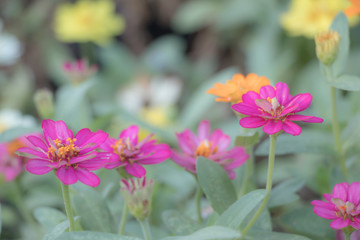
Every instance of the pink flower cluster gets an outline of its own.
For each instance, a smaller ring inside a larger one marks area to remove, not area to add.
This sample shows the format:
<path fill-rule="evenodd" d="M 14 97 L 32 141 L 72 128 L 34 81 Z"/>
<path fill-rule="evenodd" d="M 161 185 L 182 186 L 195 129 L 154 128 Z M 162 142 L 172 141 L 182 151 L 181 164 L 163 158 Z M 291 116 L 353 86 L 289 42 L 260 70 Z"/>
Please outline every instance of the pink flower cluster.
<path fill-rule="evenodd" d="M 132 175 L 139 178 L 145 176 L 146 172 L 142 164 L 155 164 L 163 161 L 170 157 L 171 153 L 169 146 L 165 144 L 155 144 L 155 140 L 151 140 L 152 134 L 138 143 L 138 126 L 132 126 L 125 130 L 121 133 L 119 139 L 108 138 L 108 134 L 100 130 L 93 132 L 86 128 L 82 129 L 74 136 L 72 132 L 63 121 L 44 120 L 42 123 L 43 135 L 39 136 L 32 135 L 25 138 L 29 141 L 29 146 L 20 148 L 16 151 L 21 155 L 31 159 L 26 163 L 26 170 L 32 174 L 41 175 L 49 172 L 54 169 L 60 181 L 67 185 L 73 184 L 79 181 L 87 185 L 94 187 L 98 186 L 100 182 L 99 177 L 92 172 L 104 167 L 109 169 L 117 167 L 124 167 L 127 172 Z"/>
<path fill-rule="evenodd" d="M 350 226 L 360 230 L 360 182 L 354 182 L 350 185 L 346 182 L 344 183 L 336 184 L 333 189 L 333 192 L 329 194 L 323 194 L 325 201 L 315 200 L 310 203 L 315 207 L 313 209 L 314 213 L 321 217 L 332 220 L 330 227 L 334 229 L 342 229 Z"/>
<path fill-rule="evenodd" d="M 314 123 L 320 123 L 324 120 L 318 117 L 301 115 L 296 113 L 303 111 L 309 107 L 313 97 L 308 93 L 300 94 L 293 96 L 289 94 L 289 89 L 286 83 L 278 82 L 275 87 L 269 85 L 261 88 L 259 94 L 251 90 L 242 96 L 242 102 L 233 105 L 232 107 L 235 111 L 248 116 L 244 117 L 240 120 L 240 125 L 245 128 L 257 128 L 263 126 L 263 131 L 268 134 L 272 135 L 282 131 L 286 132 L 292 135 L 299 135 L 301 132 L 301 128 L 293 121 L 300 121 Z"/>
<path fill-rule="evenodd" d="M 196 173 L 196 165 L 197 157 L 202 156 L 220 164 L 228 174 L 230 179 L 234 179 L 236 176 L 234 169 L 242 165 L 250 156 L 245 151 L 243 147 L 235 147 L 229 150 L 225 150 L 229 147 L 231 141 L 229 136 L 224 134 L 220 129 L 215 129 L 211 134 L 210 127 L 210 123 L 207 121 L 202 121 L 198 128 L 198 136 L 188 129 L 182 132 L 177 134 L 179 146 L 182 152 L 179 152 L 175 150 L 172 151 L 172 158 L 176 163 L 192 173 Z"/>

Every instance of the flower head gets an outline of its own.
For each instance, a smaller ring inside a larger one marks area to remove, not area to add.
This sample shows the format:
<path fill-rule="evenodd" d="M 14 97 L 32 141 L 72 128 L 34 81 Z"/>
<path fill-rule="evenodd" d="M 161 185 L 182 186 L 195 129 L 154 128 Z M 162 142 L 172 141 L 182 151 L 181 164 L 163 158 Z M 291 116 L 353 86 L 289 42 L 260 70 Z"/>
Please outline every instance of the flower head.
<path fill-rule="evenodd" d="M 145 219 L 151 213 L 152 207 L 152 198 L 153 180 L 147 181 L 146 177 L 141 178 L 131 178 L 127 180 L 123 179 L 121 181 L 121 187 L 120 191 L 122 195 L 125 200 L 130 212 L 136 219 L 141 220 Z"/>
<path fill-rule="evenodd" d="M 344 10 L 344 14 L 345 13 L 347 17 L 355 16 L 360 14 L 360 1 L 356 0 L 350 0 L 351 4 L 351 6 L 350 6 Z"/>
<path fill-rule="evenodd" d="M 80 0 L 73 4 L 69 3 L 64 3 L 56 9 L 55 18 L 55 32 L 59 40 L 66 42 L 86 42 L 91 41 L 100 44 L 104 44 L 108 42 L 110 38 L 123 32 L 125 24 L 123 18 L 114 14 L 115 8 L 113 1 L 107 0 Z"/>
<path fill-rule="evenodd" d="M 0 175 L 2 175 L 5 177 L 5 181 L 8 182 L 13 180 L 24 170 L 25 160 L 24 158 L 15 154 L 15 152 L 18 148 L 23 147 L 27 144 L 26 143 L 24 137 L 20 137 L 12 141 L 4 143 L 0 143 Z"/>
<path fill-rule="evenodd" d="M 107 139 L 108 134 L 100 130 L 93 132 L 86 128 L 80 130 L 74 137 L 72 132 L 63 121 L 43 120 L 42 124 L 43 136 L 39 137 L 32 135 L 25 137 L 31 145 L 30 147 L 23 147 L 18 150 L 19 154 L 30 158 L 26 165 L 26 170 L 32 174 L 41 175 L 48 173 L 52 170 L 56 170 L 56 174 L 60 181 L 67 185 L 76 183 L 78 180 L 84 184 L 95 187 L 100 183 L 100 180 L 92 171 L 102 168 L 107 163 L 112 159 L 110 154 L 96 152 L 95 149 Z"/>
<path fill-rule="evenodd" d="M 124 167 L 127 173 L 133 176 L 140 178 L 145 176 L 146 172 L 145 168 L 141 165 L 157 164 L 167 159 L 171 156 L 171 150 L 167 144 L 156 144 L 156 140 L 151 140 L 152 134 L 148 135 L 146 138 L 139 142 L 138 139 L 139 128 L 135 124 L 126 129 L 121 132 L 118 139 L 113 138 L 109 137 L 103 145 L 99 146 L 106 152 L 115 155 L 115 159 L 114 162 L 107 164 L 104 168 L 110 169 L 118 167 Z"/>
<path fill-rule="evenodd" d="M 360 182 L 354 182 L 350 185 L 346 182 L 344 183 L 336 184 L 333 189 L 333 192 L 329 194 L 323 194 L 325 201 L 315 200 L 310 203 L 315 207 L 313 209 L 314 213 L 323 218 L 332 220 L 330 227 L 334 229 L 342 229 L 350 226 L 356 229 L 360 229 Z"/>
<path fill-rule="evenodd" d="M 338 33 L 332 30 L 319 34 L 315 36 L 316 50 L 316 54 L 318 59 L 324 64 L 328 66 L 329 66 L 336 60 L 340 43 L 341 37 Z"/>
<path fill-rule="evenodd" d="M 96 73 L 98 69 L 99 68 L 95 65 L 89 65 L 88 61 L 84 59 L 80 60 L 78 60 L 74 62 L 65 62 L 63 65 L 63 69 L 64 71 L 68 76 L 72 83 L 77 84 L 78 84 L 86 80 Z"/>
<path fill-rule="evenodd" d="M 330 25 L 334 18 L 338 13 L 346 8 L 350 3 L 346 0 L 292 0 L 291 5 L 289 11 L 284 14 L 281 19 L 282 25 L 287 32 L 291 35 L 296 36 L 304 36 L 309 38 L 313 38 L 317 33 L 327 31 Z M 356 23 L 357 19 L 351 18 L 349 20 L 351 25 Z"/>
<path fill-rule="evenodd" d="M 197 157 L 202 156 L 207 158 L 221 165 L 228 174 L 231 179 L 235 179 L 236 175 L 234 169 L 242 165 L 249 157 L 249 156 L 242 147 L 235 147 L 229 150 L 226 150 L 230 144 L 230 137 L 224 134 L 220 129 L 215 129 L 211 134 L 210 127 L 210 122 L 203 120 L 198 127 L 198 137 L 188 129 L 180 133 L 176 134 L 181 152 L 172 149 L 172 158 L 176 163 L 192 173 L 196 173 L 196 165 Z"/>
<path fill-rule="evenodd" d="M 209 94 L 213 94 L 217 96 L 216 101 L 221 102 L 228 102 L 237 103 L 242 101 L 242 95 L 249 91 L 259 92 L 260 88 L 267 85 L 270 85 L 270 81 L 265 77 L 262 76 L 260 77 L 253 73 L 249 73 L 246 77 L 241 74 L 235 74 L 232 79 L 227 81 L 225 84 L 219 83 L 214 84 L 214 88 L 209 89 L 207 92 Z"/>
<path fill-rule="evenodd" d="M 316 117 L 296 114 L 306 109 L 310 106 L 313 97 L 308 93 L 295 95 L 294 97 L 289 94 L 289 90 L 287 84 L 279 82 L 277 83 L 275 88 L 271 86 L 265 86 L 261 88 L 259 94 L 255 92 L 251 91 L 243 95 L 241 103 L 235 104 L 231 107 L 236 111 L 247 116 L 240 120 L 240 125 L 245 128 L 255 128 L 263 126 L 263 131 L 270 135 L 278 133 L 282 130 L 292 135 L 299 135 L 301 132 L 301 128 L 292 121 L 299 121 L 317 123 L 323 122 L 323 119 Z"/>

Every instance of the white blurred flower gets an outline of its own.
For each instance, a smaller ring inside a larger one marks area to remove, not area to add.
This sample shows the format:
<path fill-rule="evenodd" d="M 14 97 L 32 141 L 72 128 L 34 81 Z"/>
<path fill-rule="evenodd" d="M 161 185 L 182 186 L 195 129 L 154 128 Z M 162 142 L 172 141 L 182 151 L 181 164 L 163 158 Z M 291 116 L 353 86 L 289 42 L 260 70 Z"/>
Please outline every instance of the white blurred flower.
<path fill-rule="evenodd" d="M 10 109 L 2 109 L 4 110 L 0 110 L 0 133 L 1 133 L 9 129 L 17 127 L 32 127 L 36 126 L 36 122 L 34 118 L 32 116 L 26 115 L 22 115 L 18 110 Z"/>
<path fill-rule="evenodd" d="M 22 48 L 21 44 L 18 39 L 14 36 L 3 31 L 2 32 L 3 24 L 1 20 L 0 21 L 0 65 L 7 66 L 14 64 L 22 54 Z"/>

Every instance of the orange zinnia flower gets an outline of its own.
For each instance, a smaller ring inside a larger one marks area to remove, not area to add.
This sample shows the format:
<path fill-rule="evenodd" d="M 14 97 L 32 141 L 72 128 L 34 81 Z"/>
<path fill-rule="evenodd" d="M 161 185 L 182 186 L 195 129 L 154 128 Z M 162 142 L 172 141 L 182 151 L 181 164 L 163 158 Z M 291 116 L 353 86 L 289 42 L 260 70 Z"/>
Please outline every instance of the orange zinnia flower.
<path fill-rule="evenodd" d="M 230 102 L 237 103 L 242 102 L 242 95 L 250 91 L 254 91 L 259 93 L 261 87 L 268 85 L 270 85 L 270 81 L 266 77 L 262 76 L 260 77 L 254 73 L 250 73 L 245 77 L 241 74 L 235 74 L 232 79 L 227 81 L 225 84 L 219 83 L 214 84 L 214 88 L 209 89 L 207 92 L 209 94 L 214 94 L 220 98 L 216 98 L 216 102 Z"/>
<path fill-rule="evenodd" d="M 344 12 L 348 18 L 349 17 L 354 16 L 360 14 L 360 0 L 350 0 L 352 4 L 352 5 L 344 10 Z"/>

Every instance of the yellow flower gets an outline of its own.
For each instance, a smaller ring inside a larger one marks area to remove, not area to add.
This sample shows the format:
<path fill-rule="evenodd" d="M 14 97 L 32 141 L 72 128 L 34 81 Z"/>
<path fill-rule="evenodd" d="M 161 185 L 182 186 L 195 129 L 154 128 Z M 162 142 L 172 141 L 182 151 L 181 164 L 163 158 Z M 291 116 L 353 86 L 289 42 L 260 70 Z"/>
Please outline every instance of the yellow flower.
<path fill-rule="evenodd" d="M 350 2 L 347 0 L 292 0 L 291 5 L 289 11 L 284 14 L 281 19 L 281 23 L 284 28 L 290 35 L 297 36 L 305 36 L 309 38 L 313 38 L 317 33 L 327 31 L 331 24 L 335 16 L 341 11 L 342 11 L 350 5 Z M 358 19 L 353 17 L 349 18 L 350 26 L 356 23 Z"/>
<path fill-rule="evenodd" d="M 73 4 L 69 3 L 65 3 L 61 5 L 56 9 L 54 30 L 58 39 L 64 42 L 87 42 L 91 41 L 100 44 L 106 44 L 110 39 L 110 38 L 123 32 L 125 24 L 122 17 L 114 14 L 115 6 L 113 2 L 109 0 L 80 0 Z"/>

